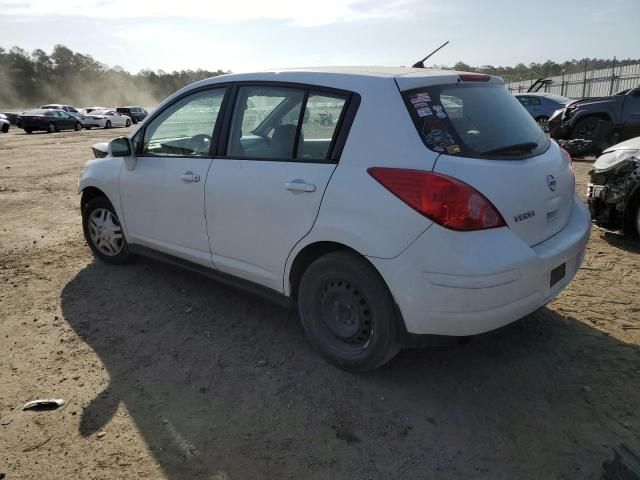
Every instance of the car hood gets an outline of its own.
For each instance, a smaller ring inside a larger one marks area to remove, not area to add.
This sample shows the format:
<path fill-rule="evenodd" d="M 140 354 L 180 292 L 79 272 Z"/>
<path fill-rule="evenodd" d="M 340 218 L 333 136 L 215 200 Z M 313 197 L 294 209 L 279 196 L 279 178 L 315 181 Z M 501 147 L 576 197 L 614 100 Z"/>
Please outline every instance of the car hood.
<path fill-rule="evenodd" d="M 606 149 L 603 153 L 611 152 L 611 151 L 624 149 L 625 150 L 640 150 L 640 136 L 639 136 L 614 145 Z"/>
<path fill-rule="evenodd" d="M 602 105 L 615 104 L 620 102 L 619 99 L 624 97 L 614 96 L 609 97 L 595 97 L 576 100 L 565 105 L 568 107 L 578 107 L 576 108 L 584 107 L 588 107 L 592 105 Z"/>

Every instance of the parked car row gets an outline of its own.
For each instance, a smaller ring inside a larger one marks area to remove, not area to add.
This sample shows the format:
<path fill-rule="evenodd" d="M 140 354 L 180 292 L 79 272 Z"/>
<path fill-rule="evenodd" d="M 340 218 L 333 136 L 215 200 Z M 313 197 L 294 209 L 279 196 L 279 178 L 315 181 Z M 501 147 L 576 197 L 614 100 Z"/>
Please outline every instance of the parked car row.
<path fill-rule="evenodd" d="M 149 114 L 143 107 L 131 106 L 112 108 L 94 106 L 83 109 L 64 104 L 46 104 L 39 108 L 19 113 L 6 112 L 0 114 L 0 131 L 6 133 L 12 124 L 30 133 L 38 130 L 52 132 L 63 130 L 76 130 L 96 128 L 128 127 L 143 121 Z"/>

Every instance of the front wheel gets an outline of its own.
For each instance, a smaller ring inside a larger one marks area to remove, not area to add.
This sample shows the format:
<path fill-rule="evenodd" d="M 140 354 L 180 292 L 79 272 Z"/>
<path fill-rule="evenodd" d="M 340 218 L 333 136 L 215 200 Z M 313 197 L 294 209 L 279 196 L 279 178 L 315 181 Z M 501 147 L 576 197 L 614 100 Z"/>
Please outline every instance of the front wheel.
<path fill-rule="evenodd" d="M 347 252 L 334 252 L 318 259 L 304 272 L 298 292 L 298 303 L 302 324 L 310 340 L 318 351 L 332 363 L 343 369 L 351 371 L 365 371 L 375 369 L 392 359 L 401 348 L 401 335 L 394 301 L 385 283 L 379 274 L 367 260 Z"/>
<path fill-rule="evenodd" d="M 4 133 L 8 133 L 9 129 L 9 124 L 3 124 L 2 127 L 2 132 Z"/>
<path fill-rule="evenodd" d="M 56 130 L 55 124 L 51 122 L 51 123 L 48 124 L 47 131 L 49 133 L 54 133 Z"/>
<path fill-rule="evenodd" d="M 595 132 L 601 119 L 595 116 L 589 116 L 578 121 L 573 129 L 571 133 L 571 139 L 578 139 L 593 140 Z M 603 122 L 610 123 L 605 121 Z"/>
<path fill-rule="evenodd" d="M 107 120 L 105 124 L 105 127 L 103 128 L 107 129 L 111 128 L 112 124 L 111 126 L 111 121 L 109 120 Z"/>
<path fill-rule="evenodd" d="M 549 132 L 548 122 L 549 118 L 545 116 L 540 116 L 536 118 L 537 125 L 538 124 L 543 131 L 548 134 Z"/>
<path fill-rule="evenodd" d="M 128 127 L 132 126 L 131 125 L 131 120 L 127 119 L 126 122 L 125 126 Z"/>
<path fill-rule="evenodd" d="M 86 241 L 96 257 L 105 262 L 113 264 L 121 264 L 129 262 L 132 256 L 130 252 L 119 220 L 110 202 L 104 197 L 98 197 L 89 201 L 82 211 L 83 226 L 83 230 Z"/>
<path fill-rule="evenodd" d="M 75 127 L 74 125 L 74 130 L 76 131 L 80 131 L 82 128 L 82 126 L 80 122 L 76 122 Z"/>

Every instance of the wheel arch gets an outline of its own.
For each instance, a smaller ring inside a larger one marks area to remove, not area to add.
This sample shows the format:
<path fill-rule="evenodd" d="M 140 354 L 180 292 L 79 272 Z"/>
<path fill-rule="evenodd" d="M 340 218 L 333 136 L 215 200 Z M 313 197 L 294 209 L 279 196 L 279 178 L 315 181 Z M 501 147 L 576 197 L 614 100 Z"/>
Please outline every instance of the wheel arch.
<path fill-rule="evenodd" d="M 107 194 L 102 190 L 94 186 L 88 186 L 83 188 L 81 192 L 81 211 L 83 211 L 87 203 L 93 199 L 100 197 L 105 197 L 113 206 L 113 202 L 109 198 Z"/>
<path fill-rule="evenodd" d="M 372 263 L 362 254 L 355 249 L 343 243 L 332 241 L 316 241 L 302 247 L 296 254 L 294 258 L 290 263 L 290 267 L 285 274 L 285 294 L 293 298 L 296 297 L 300 281 L 304 273 L 311 264 L 319 258 L 332 252 L 341 251 L 349 252 L 357 256 L 366 260 L 378 273 L 385 283 L 384 277 Z"/>
<path fill-rule="evenodd" d="M 628 235 L 633 235 L 640 234 L 640 232 L 638 232 L 635 224 L 636 218 L 635 216 L 638 208 L 640 208 L 640 183 L 636 185 L 633 191 L 629 196 L 629 199 L 625 207 L 623 218 L 623 225 L 624 233 Z"/>
<path fill-rule="evenodd" d="M 590 117 L 594 117 L 606 121 L 613 121 L 611 116 L 609 112 L 603 111 L 599 111 L 595 112 L 586 112 L 581 115 L 576 116 L 573 120 L 573 129 L 577 124 L 577 123 L 585 119 Z"/>

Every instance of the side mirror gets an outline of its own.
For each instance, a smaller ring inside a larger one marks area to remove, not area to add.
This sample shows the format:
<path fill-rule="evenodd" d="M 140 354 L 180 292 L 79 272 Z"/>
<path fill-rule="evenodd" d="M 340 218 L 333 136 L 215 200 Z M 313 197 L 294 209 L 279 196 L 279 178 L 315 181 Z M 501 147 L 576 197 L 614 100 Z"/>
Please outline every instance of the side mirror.
<path fill-rule="evenodd" d="M 133 155 L 133 151 L 129 137 L 118 137 L 109 142 L 108 147 L 108 155 L 111 157 L 122 157 L 124 161 L 127 170 L 132 171 L 134 170 L 137 162 L 135 155 Z"/>
<path fill-rule="evenodd" d="M 132 155 L 132 151 L 131 144 L 128 137 L 118 137 L 109 142 L 108 147 L 108 152 L 109 156 L 114 157 L 126 157 Z"/>

